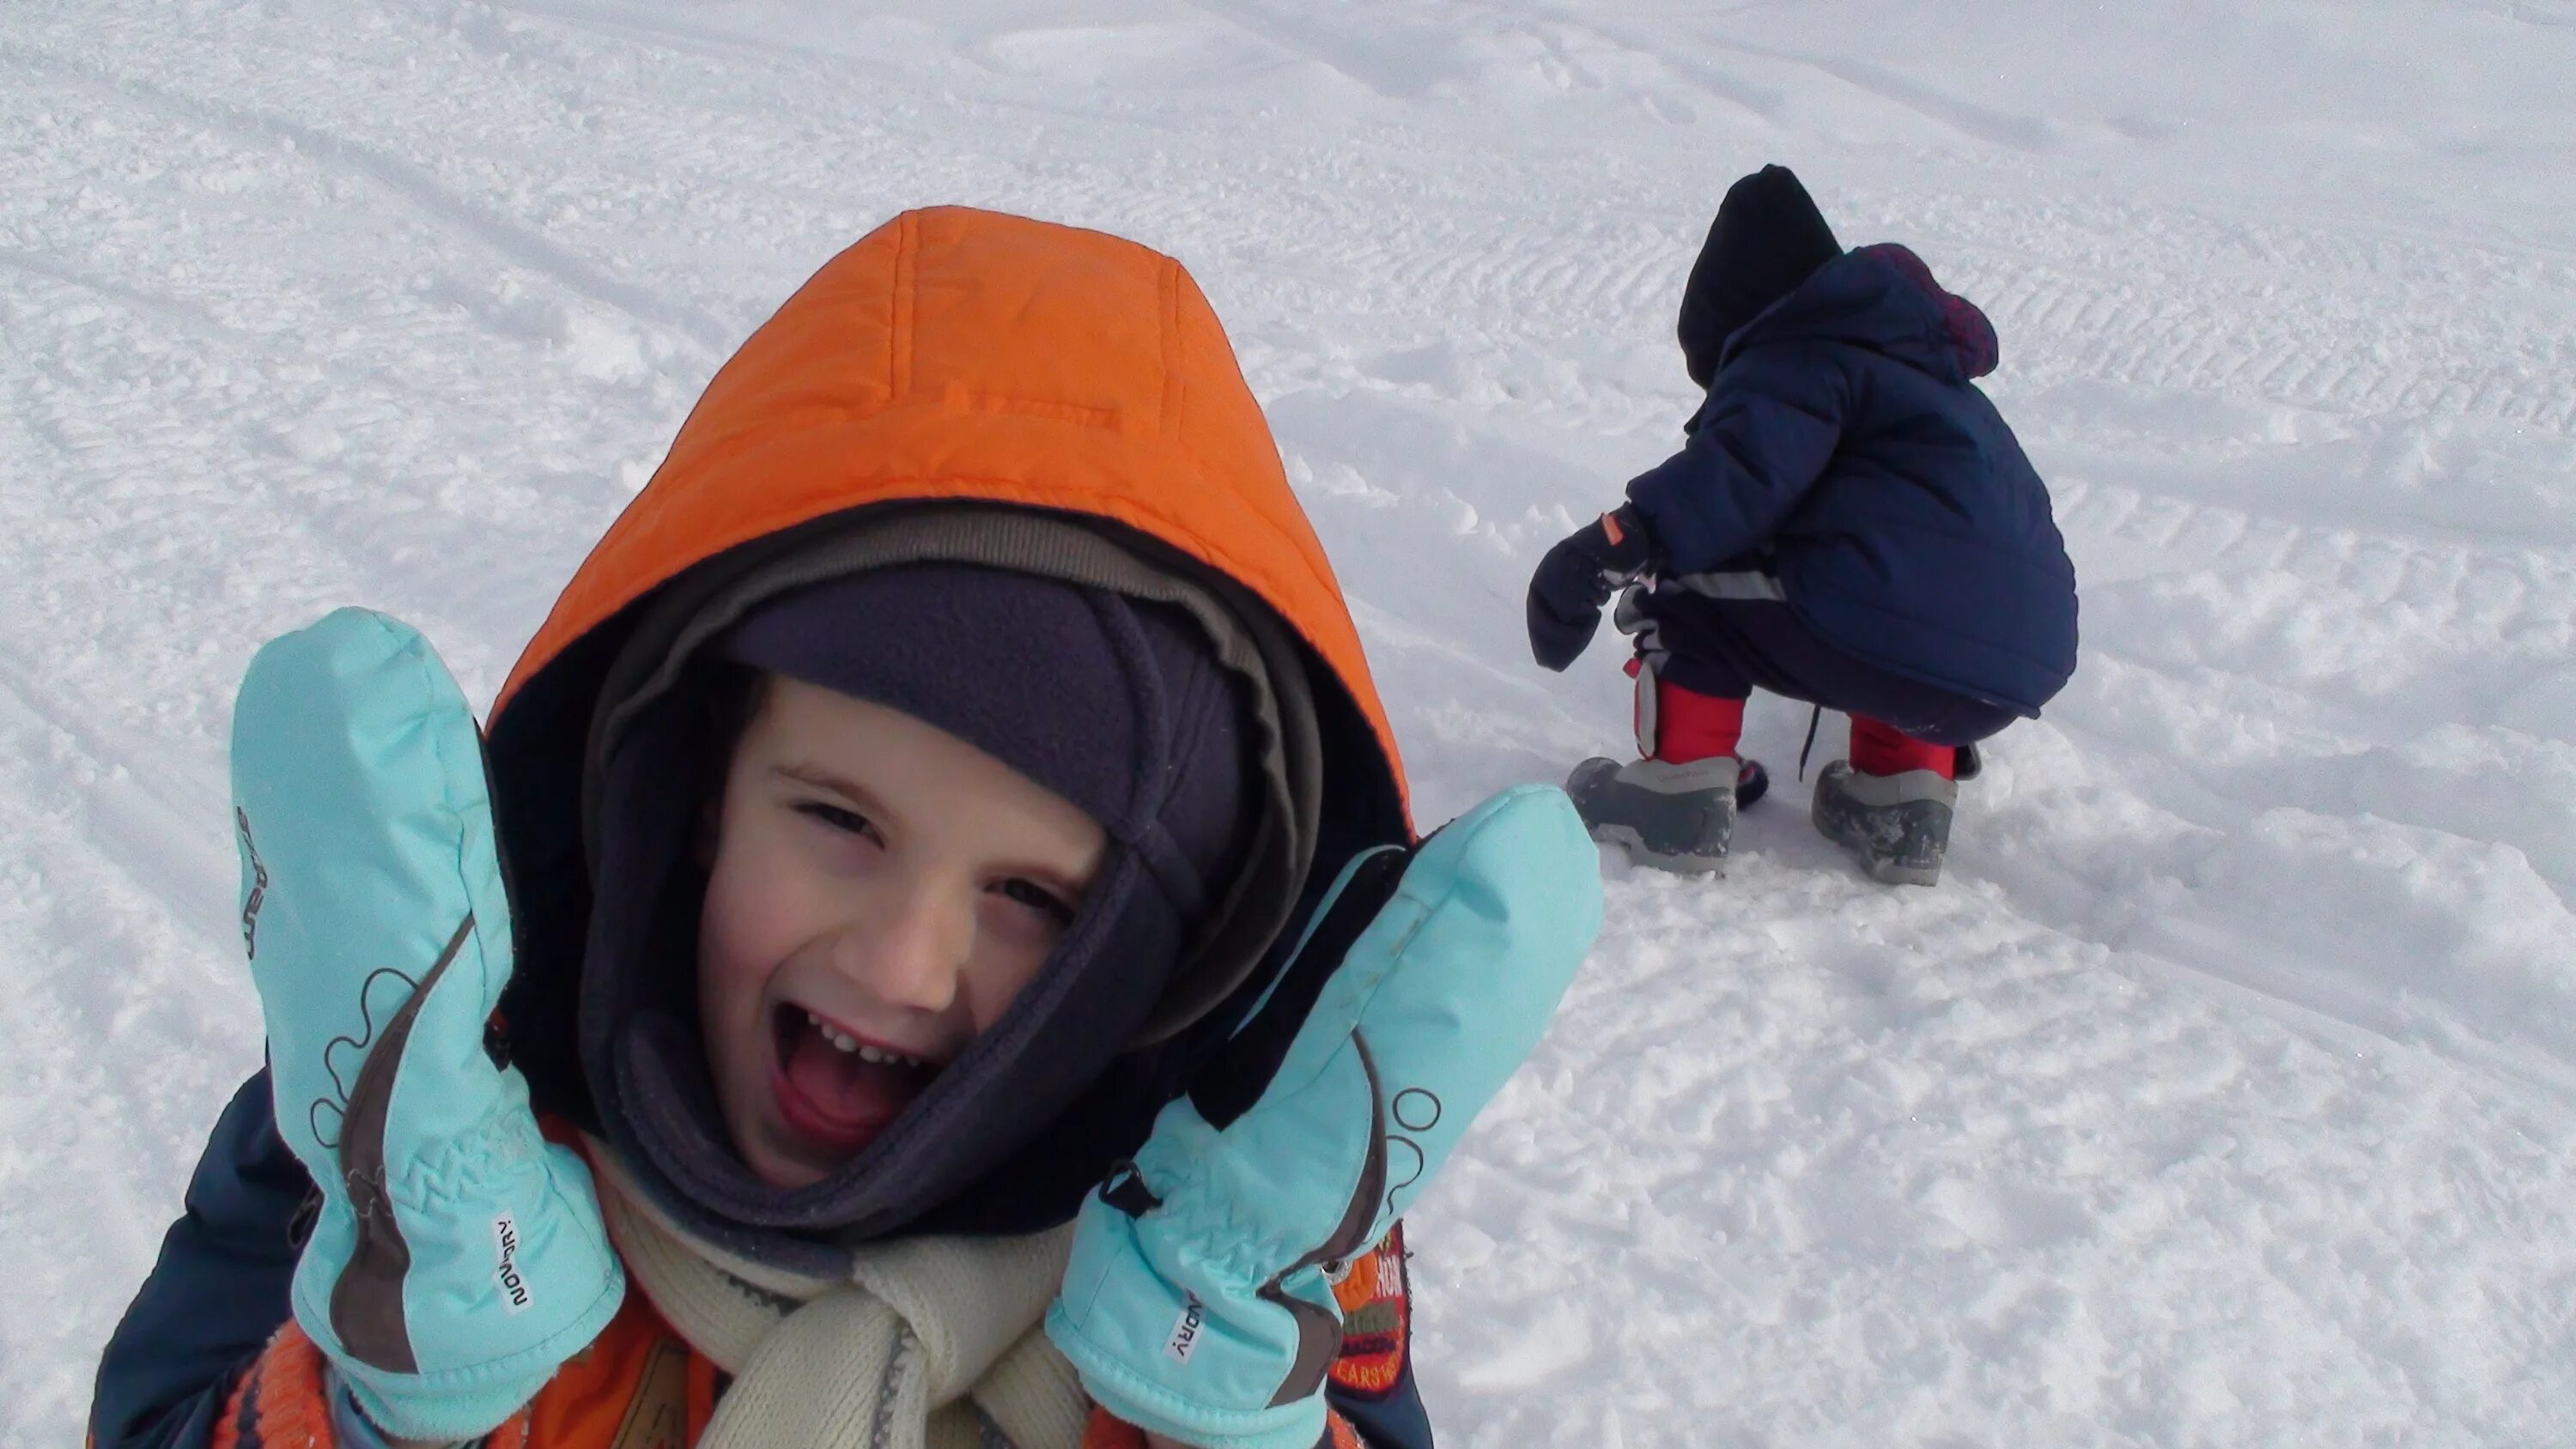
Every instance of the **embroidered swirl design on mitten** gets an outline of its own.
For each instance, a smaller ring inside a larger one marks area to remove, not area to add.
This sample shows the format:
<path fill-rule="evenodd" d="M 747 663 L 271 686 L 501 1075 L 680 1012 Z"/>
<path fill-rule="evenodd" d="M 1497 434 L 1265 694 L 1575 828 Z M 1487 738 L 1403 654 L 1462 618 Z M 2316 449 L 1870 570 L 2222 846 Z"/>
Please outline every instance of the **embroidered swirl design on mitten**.
<path fill-rule="evenodd" d="M 308 1125 L 316 1142 L 328 1151 L 339 1152 L 341 1132 L 357 1077 L 379 1035 L 382 1021 L 389 1021 L 418 991 L 418 981 L 394 968 L 380 968 L 367 976 L 360 993 L 361 1030 L 359 1036 L 339 1035 L 326 1044 L 322 1055 L 324 1072 L 332 1083 L 337 1096 L 316 1098 L 308 1106 Z M 378 990 L 379 982 L 399 983 L 399 994 L 389 996 Z"/>

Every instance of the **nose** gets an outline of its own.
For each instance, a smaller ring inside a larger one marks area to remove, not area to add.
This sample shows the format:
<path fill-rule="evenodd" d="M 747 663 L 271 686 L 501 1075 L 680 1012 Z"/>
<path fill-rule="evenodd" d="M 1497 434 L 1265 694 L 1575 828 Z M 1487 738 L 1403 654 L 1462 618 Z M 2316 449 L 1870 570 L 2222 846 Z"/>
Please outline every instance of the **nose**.
<path fill-rule="evenodd" d="M 956 1000 L 962 975 L 973 949 L 976 920 L 971 893 L 956 890 L 935 879 L 909 874 L 885 880 L 855 901 L 835 943 L 835 965 L 889 1007 L 935 1013 L 948 1009 Z"/>

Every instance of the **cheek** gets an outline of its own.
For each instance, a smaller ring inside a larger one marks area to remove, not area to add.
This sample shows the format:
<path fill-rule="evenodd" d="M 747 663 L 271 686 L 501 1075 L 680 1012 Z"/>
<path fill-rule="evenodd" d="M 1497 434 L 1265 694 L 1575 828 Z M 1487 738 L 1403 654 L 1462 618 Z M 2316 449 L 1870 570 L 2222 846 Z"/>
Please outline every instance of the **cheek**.
<path fill-rule="evenodd" d="M 700 1011 L 710 1031 L 758 1016 L 760 1001 L 769 979 L 788 951 L 792 888 L 783 876 L 738 851 L 720 852 L 709 878 L 700 921 L 697 961 Z"/>
<path fill-rule="evenodd" d="M 975 951 L 964 971 L 961 995 L 966 999 L 972 1026 L 979 1034 L 993 1026 L 1022 992 L 1040 976 L 1052 956 L 1060 931 L 1031 928 L 1026 922 L 1008 919 L 979 921 Z M 1005 906 L 997 909 L 1007 912 L 1015 908 Z"/>

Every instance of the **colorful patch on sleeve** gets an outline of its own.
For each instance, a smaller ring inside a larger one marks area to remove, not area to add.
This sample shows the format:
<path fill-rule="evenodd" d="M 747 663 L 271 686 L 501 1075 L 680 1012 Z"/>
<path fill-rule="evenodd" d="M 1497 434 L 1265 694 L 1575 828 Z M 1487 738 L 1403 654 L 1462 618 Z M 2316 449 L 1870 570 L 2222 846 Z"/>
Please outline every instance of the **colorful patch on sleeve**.
<path fill-rule="evenodd" d="M 1353 1260 L 1334 1290 L 1345 1323 L 1341 1352 L 1328 1374 L 1333 1387 L 1366 1401 L 1380 1400 L 1392 1393 L 1402 1376 L 1409 1353 L 1410 1323 L 1409 1284 L 1402 1225 L 1398 1222 L 1375 1248 Z"/>
<path fill-rule="evenodd" d="M 329 1380 L 323 1355 L 291 1317 L 278 1331 L 236 1387 L 209 1444 L 216 1449 L 342 1449 L 329 1409 Z M 479 1449 L 527 1449 L 527 1415 L 522 1411 L 479 1442 Z"/>

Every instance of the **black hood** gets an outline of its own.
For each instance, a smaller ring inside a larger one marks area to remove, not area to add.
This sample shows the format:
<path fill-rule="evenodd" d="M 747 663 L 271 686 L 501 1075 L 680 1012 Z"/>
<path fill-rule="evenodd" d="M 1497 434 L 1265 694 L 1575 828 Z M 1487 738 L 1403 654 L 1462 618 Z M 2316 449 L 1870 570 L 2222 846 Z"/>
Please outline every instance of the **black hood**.
<path fill-rule="evenodd" d="M 1771 165 L 1734 183 L 1723 200 L 1687 280 L 1676 329 L 1691 380 L 1703 389 L 1710 385 L 1728 339 L 1841 253 L 1840 245 L 1806 189 L 1787 167 Z"/>

